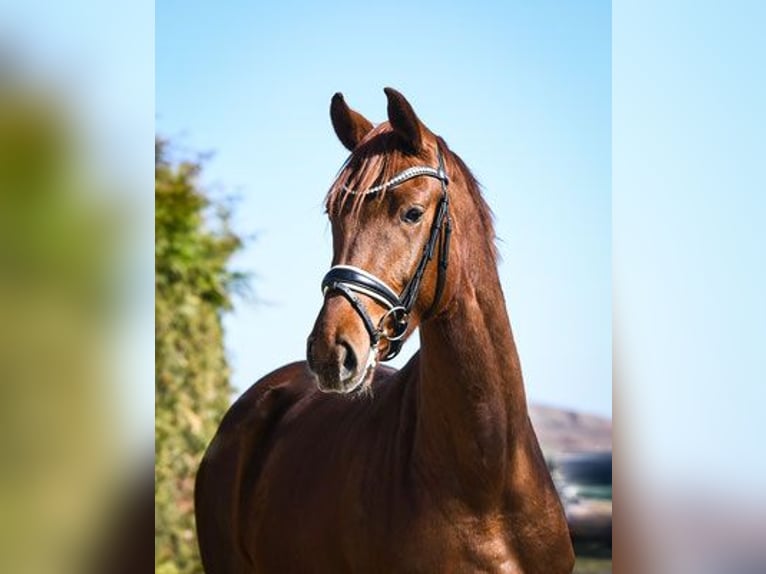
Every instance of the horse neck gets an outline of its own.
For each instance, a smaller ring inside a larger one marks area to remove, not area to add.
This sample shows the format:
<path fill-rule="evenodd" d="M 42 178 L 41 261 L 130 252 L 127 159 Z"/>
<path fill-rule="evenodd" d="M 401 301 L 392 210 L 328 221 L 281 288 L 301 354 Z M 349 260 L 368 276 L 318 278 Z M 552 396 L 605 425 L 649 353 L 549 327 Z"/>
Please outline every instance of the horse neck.
<path fill-rule="evenodd" d="M 528 437 L 528 415 L 519 360 L 494 259 L 487 249 L 479 249 L 462 259 L 470 261 L 470 268 L 460 269 L 457 293 L 443 313 L 421 325 L 420 377 L 418 399 L 418 433 L 416 447 L 438 476 L 441 468 L 448 472 L 457 487 L 476 496 L 490 495 L 493 487 L 502 488 L 511 456 Z M 463 240 L 478 246 L 489 240 L 478 229 L 473 232 L 481 237 L 467 237 Z"/>

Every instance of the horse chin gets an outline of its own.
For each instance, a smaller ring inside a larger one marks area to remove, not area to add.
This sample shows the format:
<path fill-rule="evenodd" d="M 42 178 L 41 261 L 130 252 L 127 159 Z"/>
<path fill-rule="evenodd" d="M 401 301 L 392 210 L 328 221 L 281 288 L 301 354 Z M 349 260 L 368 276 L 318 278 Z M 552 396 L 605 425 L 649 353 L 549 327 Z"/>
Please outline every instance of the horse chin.
<path fill-rule="evenodd" d="M 320 392 L 327 394 L 349 395 L 358 391 L 362 386 L 362 382 L 340 383 L 340 386 L 325 386 L 319 381 L 317 381 L 317 387 Z"/>

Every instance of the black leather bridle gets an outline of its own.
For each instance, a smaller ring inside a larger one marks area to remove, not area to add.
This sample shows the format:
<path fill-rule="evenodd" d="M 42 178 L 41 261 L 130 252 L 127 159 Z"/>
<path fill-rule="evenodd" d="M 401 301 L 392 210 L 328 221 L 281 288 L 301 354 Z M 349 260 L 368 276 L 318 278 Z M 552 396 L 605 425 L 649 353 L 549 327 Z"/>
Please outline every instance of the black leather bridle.
<path fill-rule="evenodd" d="M 386 361 L 391 360 L 400 352 L 408 327 L 411 312 L 416 302 L 426 268 L 433 257 L 438 241 L 439 253 L 436 290 L 433 301 L 425 316 L 429 316 L 437 306 L 443 291 L 448 263 L 451 226 L 447 188 L 449 181 L 445 169 L 441 149 L 437 146 L 438 167 L 416 166 L 406 169 L 387 182 L 363 191 L 346 190 L 350 193 L 368 195 L 397 186 L 411 179 L 423 176 L 432 177 L 440 181 L 442 192 L 430 230 L 430 234 L 414 273 L 400 294 L 396 294 L 385 282 L 363 269 L 348 265 L 337 265 L 332 267 L 322 280 L 322 291 L 325 295 L 329 292 L 338 292 L 348 301 L 361 318 L 370 337 L 371 357 L 377 361 L 378 346 L 382 339 L 388 341 L 387 353 L 379 360 Z M 375 326 L 364 305 L 354 293 L 370 297 L 388 309 Z"/>

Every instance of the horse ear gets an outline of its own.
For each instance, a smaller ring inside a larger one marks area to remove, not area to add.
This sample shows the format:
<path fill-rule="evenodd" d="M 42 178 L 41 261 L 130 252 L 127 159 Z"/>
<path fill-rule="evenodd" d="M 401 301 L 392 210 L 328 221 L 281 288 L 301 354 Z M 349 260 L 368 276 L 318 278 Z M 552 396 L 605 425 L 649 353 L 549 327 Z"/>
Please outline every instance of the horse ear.
<path fill-rule="evenodd" d="M 364 137 L 373 127 L 372 123 L 357 112 L 349 108 L 345 102 L 342 94 L 338 92 L 332 98 L 330 109 L 331 121 L 336 134 L 342 143 L 349 151 L 353 151 L 359 143 Z"/>
<path fill-rule="evenodd" d="M 395 132 L 402 138 L 409 149 L 413 153 L 419 153 L 422 147 L 422 134 L 421 123 L 409 103 L 402 94 L 392 88 L 388 87 L 383 89 L 388 99 L 388 105 L 387 109 L 389 121 Z"/>

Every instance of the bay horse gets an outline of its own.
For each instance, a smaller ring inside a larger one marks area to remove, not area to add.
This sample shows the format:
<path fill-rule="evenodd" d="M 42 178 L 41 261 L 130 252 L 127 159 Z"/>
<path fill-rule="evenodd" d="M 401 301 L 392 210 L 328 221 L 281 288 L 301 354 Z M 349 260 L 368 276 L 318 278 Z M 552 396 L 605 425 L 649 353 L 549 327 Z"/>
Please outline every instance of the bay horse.
<path fill-rule="evenodd" d="M 207 574 L 256 573 L 392 573 L 493 572 L 557 574 L 573 571 L 574 555 L 564 514 L 528 416 L 521 370 L 498 275 L 491 213 L 470 170 L 442 139 L 425 127 L 401 93 L 386 87 L 388 121 L 376 126 L 348 106 L 339 92 L 331 100 L 331 120 L 339 140 L 351 153 L 325 199 L 333 233 L 333 264 L 322 283 L 324 302 L 307 343 L 307 360 L 282 367 L 255 383 L 228 410 L 202 461 L 196 478 L 195 511 L 202 561 Z M 399 372 L 378 364 L 395 356 L 415 327 L 420 327 L 421 348 Z"/>

